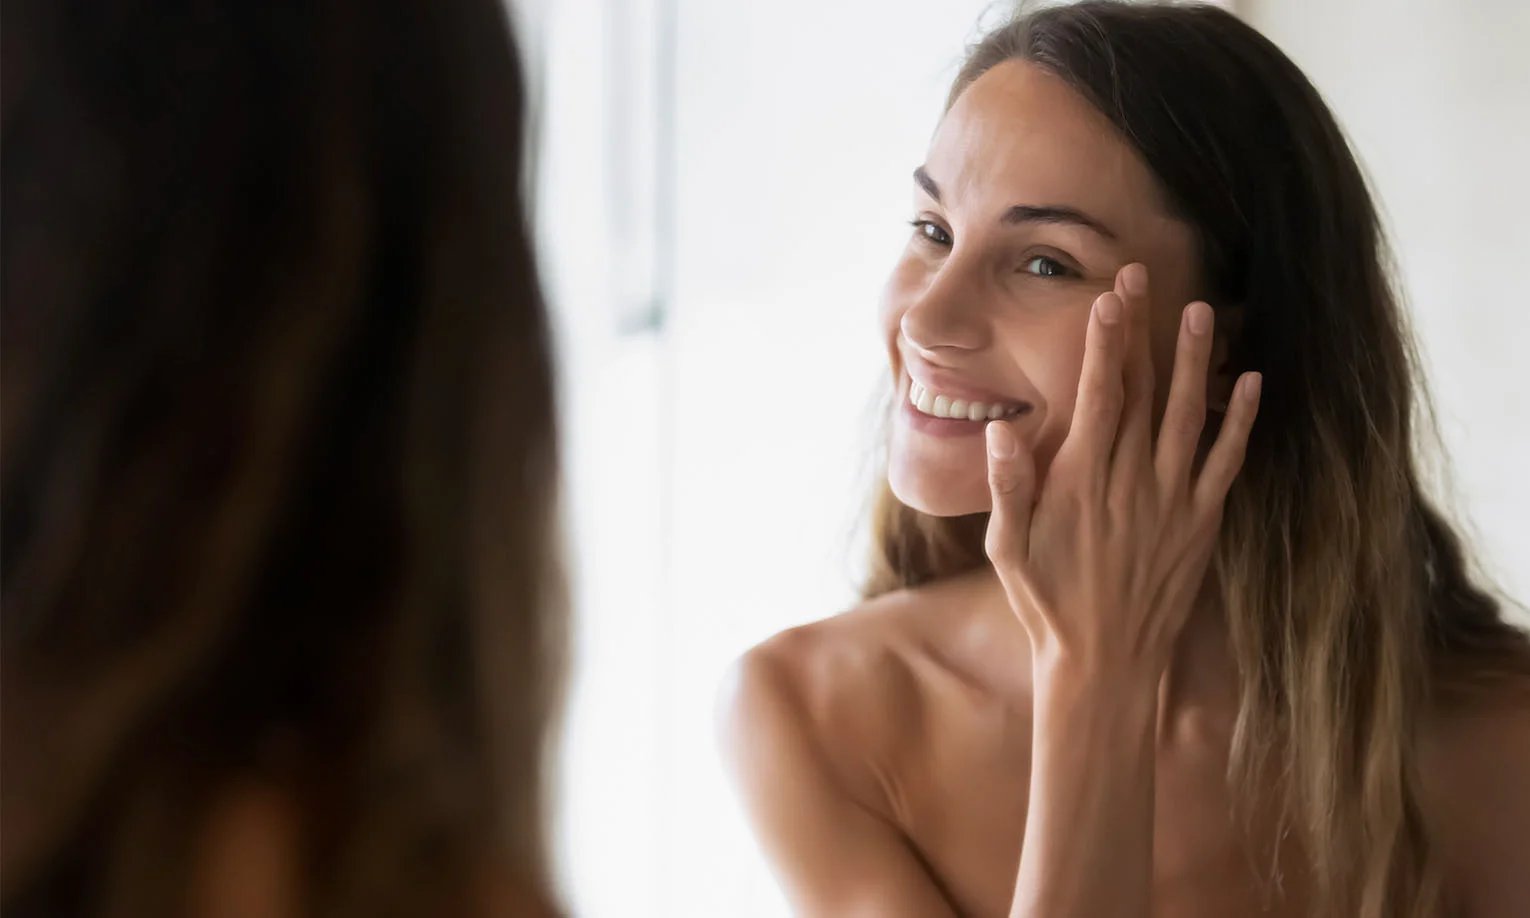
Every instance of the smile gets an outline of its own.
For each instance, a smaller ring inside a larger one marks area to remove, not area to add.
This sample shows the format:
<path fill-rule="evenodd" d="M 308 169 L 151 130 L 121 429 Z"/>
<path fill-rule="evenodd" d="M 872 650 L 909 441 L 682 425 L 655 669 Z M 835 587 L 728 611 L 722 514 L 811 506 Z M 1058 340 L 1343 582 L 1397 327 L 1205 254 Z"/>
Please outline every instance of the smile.
<path fill-rule="evenodd" d="M 933 392 L 912 379 L 909 384 L 908 401 L 920 413 L 934 417 L 957 420 L 980 421 L 992 420 L 1020 414 L 1028 406 L 1018 403 L 992 403 L 964 400 Z"/>

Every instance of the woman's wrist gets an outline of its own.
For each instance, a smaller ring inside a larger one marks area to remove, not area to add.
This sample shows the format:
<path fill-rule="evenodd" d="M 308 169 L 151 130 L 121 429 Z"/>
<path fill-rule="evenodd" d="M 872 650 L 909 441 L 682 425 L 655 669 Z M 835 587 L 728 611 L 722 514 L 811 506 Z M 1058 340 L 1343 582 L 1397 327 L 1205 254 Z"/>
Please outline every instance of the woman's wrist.
<path fill-rule="evenodd" d="M 1035 697 L 1039 703 L 1044 696 L 1056 695 L 1064 703 L 1075 699 L 1104 701 L 1127 698 L 1147 698 L 1156 700 L 1158 686 L 1166 664 L 1157 654 L 1150 657 L 1138 655 L 1107 653 L 1096 650 L 1069 648 L 1057 643 L 1034 646 L 1032 657 L 1032 673 Z"/>
<path fill-rule="evenodd" d="M 1029 810 L 1011 915 L 1023 918 L 1077 914 L 1104 915 L 1139 914 L 1151 882 L 1158 674 L 1147 667 L 1107 668 L 1062 656 L 1039 660 L 1033 672 L 1034 711 Z M 1101 870 L 1113 876 L 1108 888 L 1098 884 Z"/>
<path fill-rule="evenodd" d="M 1097 658 L 1061 653 L 1038 655 L 1033 661 L 1033 715 L 1038 742 L 1085 743 L 1102 752 L 1112 748 L 1134 759 L 1135 753 L 1152 754 L 1158 709 L 1158 689 L 1164 667 L 1153 663 L 1117 659 L 1107 663 Z"/>
<path fill-rule="evenodd" d="M 1088 725 L 1093 729 L 1118 734 L 1123 738 L 1151 732 L 1156 724 L 1158 700 L 1158 680 L 1139 675 L 1121 674 L 1100 674 L 1095 672 L 1054 669 L 1035 681 L 1033 691 L 1033 708 L 1037 729 L 1050 731 L 1055 725 L 1066 729 Z"/>

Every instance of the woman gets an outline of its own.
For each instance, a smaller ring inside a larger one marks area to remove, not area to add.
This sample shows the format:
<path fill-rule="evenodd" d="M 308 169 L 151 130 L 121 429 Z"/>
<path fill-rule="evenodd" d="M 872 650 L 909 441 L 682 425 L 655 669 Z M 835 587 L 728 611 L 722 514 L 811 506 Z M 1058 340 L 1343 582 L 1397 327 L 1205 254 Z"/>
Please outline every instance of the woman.
<path fill-rule="evenodd" d="M 3 913 L 9 916 L 513 916 L 550 914 L 541 810 L 543 741 L 557 694 L 562 616 L 551 557 L 555 451 L 549 346 L 520 199 L 525 94 L 500 2 L 7 3 L 4 7 L 3 343 L 3 820 Z"/>
<path fill-rule="evenodd" d="M 1217 8 L 1094 2 L 1029 12 L 982 39 L 965 62 L 915 185 L 915 229 L 886 289 L 885 331 L 895 388 L 885 485 L 875 516 L 875 557 L 863 604 L 847 614 L 781 634 L 745 655 L 730 685 L 725 746 L 758 834 L 800 914 L 902 916 L 1503 916 L 1530 914 L 1530 646 L 1468 575 L 1459 539 L 1422 493 L 1412 439 L 1420 389 L 1400 307 L 1389 286 L 1375 208 L 1332 116 L 1294 65 L 1257 33 Z"/>

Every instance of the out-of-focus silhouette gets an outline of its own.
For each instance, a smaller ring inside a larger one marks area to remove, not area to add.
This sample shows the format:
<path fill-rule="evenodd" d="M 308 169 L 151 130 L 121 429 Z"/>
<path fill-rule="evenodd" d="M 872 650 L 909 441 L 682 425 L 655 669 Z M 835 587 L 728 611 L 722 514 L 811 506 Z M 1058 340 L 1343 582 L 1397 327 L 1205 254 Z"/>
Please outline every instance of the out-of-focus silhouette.
<path fill-rule="evenodd" d="M 498 1 L 52 3 L 7 0 L 3 7 L 3 143 L 0 470 L 3 475 L 3 709 L 3 910 L 7 916 L 216 914 L 260 900 L 271 914 L 376 915 L 540 914 L 548 910 L 542 784 L 544 741 L 559 693 L 563 618 L 554 529 L 556 454 L 548 331 L 526 230 L 521 190 L 525 93 L 504 10 Z"/>

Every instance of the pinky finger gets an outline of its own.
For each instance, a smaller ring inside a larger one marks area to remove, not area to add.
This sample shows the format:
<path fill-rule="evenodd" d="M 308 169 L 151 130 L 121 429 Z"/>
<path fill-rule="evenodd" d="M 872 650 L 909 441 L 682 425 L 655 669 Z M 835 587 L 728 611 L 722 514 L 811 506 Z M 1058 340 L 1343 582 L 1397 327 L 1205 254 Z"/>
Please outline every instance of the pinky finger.
<path fill-rule="evenodd" d="M 1233 481 L 1242 468 L 1248 440 L 1258 410 L 1262 381 L 1259 372 L 1244 373 L 1237 382 L 1224 420 L 1195 485 L 1195 501 L 1202 506 L 1220 507 Z"/>

